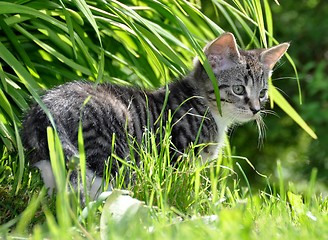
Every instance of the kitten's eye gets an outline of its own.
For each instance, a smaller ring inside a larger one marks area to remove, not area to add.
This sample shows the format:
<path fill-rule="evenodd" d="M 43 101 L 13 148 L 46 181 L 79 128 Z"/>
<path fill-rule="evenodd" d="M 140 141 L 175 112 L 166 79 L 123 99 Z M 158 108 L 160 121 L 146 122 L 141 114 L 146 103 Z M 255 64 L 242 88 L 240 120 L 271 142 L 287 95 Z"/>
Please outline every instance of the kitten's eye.
<path fill-rule="evenodd" d="M 260 92 L 259 96 L 260 98 L 264 98 L 265 97 L 267 93 L 267 89 L 262 89 Z"/>
<path fill-rule="evenodd" d="M 243 95 L 245 92 L 245 87 L 242 85 L 234 85 L 232 89 L 235 94 L 238 95 Z"/>

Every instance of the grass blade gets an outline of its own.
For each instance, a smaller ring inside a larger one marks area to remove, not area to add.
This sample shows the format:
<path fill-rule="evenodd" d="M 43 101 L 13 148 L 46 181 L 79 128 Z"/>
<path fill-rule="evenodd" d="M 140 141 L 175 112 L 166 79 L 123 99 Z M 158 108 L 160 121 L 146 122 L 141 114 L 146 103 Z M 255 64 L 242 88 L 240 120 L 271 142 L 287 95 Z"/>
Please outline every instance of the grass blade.
<path fill-rule="evenodd" d="M 271 95 L 275 103 L 288 115 L 307 133 L 314 139 L 317 139 L 317 135 L 315 133 L 307 124 L 302 118 L 295 110 L 286 100 L 276 88 L 272 86 L 270 92 L 271 90 Z"/>

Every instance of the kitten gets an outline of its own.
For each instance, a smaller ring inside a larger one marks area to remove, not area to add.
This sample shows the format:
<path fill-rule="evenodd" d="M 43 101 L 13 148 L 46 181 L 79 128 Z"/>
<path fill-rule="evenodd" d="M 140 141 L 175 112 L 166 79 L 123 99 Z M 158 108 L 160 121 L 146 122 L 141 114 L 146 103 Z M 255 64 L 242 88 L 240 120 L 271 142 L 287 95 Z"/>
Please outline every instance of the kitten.
<path fill-rule="evenodd" d="M 159 126 L 158 119 L 163 111 L 162 118 L 164 124 L 168 117 L 168 111 L 175 112 L 172 118 L 172 162 L 176 161 L 196 139 L 198 134 L 198 143 L 209 144 L 200 153 L 204 160 L 210 160 L 216 158 L 223 143 L 225 133 L 230 126 L 254 120 L 261 124 L 261 113 L 268 98 L 268 79 L 276 62 L 280 59 L 289 47 L 287 42 L 268 49 L 258 49 L 247 51 L 240 50 L 237 46 L 234 36 L 230 33 L 225 33 L 205 46 L 204 52 L 208 59 L 218 83 L 220 94 L 222 115 L 219 113 L 212 83 L 200 62 L 196 58 L 193 71 L 187 76 L 170 84 L 165 88 L 150 92 L 135 88 L 112 85 L 107 83 L 96 85 L 88 82 L 76 81 L 65 84 L 48 91 L 43 95 L 42 100 L 53 116 L 66 158 L 78 157 L 77 140 L 80 116 L 82 116 L 83 133 L 87 163 L 87 176 L 89 180 L 90 194 L 93 198 L 101 185 L 101 178 L 104 173 L 104 165 L 111 153 L 113 136 L 115 133 L 115 154 L 123 159 L 127 159 L 130 154 L 128 135 L 133 137 L 137 143 L 141 143 L 144 133 L 146 129 L 155 131 Z M 23 124 L 22 137 L 24 147 L 31 152 L 29 158 L 41 171 L 42 177 L 49 188 L 55 186 L 49 159 L 46 128 L 51 125 L 47 117 L 39 105 L 33 105 L 27 114 Z M 113 162 L 111 168 L 111 175 L 118 174 L 119 162 Z M 98 177 L 91 185 L 93 173 Z M 84 107 L 83 104 L 87 97 L 91 97 Z M 77 181 L 73 175 L 71 181 Z M 166 103 L 167 89 L 169 93 Z"/>

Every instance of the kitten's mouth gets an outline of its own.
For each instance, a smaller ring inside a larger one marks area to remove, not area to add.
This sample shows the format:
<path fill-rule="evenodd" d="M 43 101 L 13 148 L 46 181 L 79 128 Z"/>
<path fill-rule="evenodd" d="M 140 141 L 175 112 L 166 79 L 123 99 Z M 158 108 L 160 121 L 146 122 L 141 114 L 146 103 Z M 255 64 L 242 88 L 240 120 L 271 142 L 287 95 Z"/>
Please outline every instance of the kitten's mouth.
<path fill-rule="evenodd" d="M 258 119 L 260 116 L 260 112 L 258 112 L 254 114 L 253 112 L 249 111 L 241 110 L 243 111 L 239 111 L 239 115 L 238 113 L 235 119 L 237 122 L 241 123 L 245 123 L 250 121 L 254 121 Z"/>

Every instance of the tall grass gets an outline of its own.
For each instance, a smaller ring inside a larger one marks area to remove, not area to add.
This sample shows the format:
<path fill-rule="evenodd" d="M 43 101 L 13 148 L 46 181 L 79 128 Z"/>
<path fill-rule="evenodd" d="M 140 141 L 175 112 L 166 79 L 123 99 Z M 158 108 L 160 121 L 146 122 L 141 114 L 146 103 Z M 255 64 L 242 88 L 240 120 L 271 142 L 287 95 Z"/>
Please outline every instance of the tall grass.
<path fill-rule="evenodd" d="M 136 0 L 125 1 L 81 0 L 68 1 L 28 0 L 24 1 L 0 1 L 0 147 L 3 151 L 0 171 L 2 175 L 15 177 L 0 179 L 1 184 L 8 184 L 17 198 L 32 181 L 35 176 L 25 169 L 26 163 L 19 133 L 22 113 L 27 110 L 30 102 L 35 101 L 51 116 L 39 98 L 39 92 L 73 79 L 86 79 L 95 83 L 108 82 L 117 84 L 138 85 L 147 88 L 159 87 L 184 74 L 192 67 L 192 58 L 197 55 L 205 67 L 209 67 L 201 50 L 206 42 L 213 39 L 226 30 L 232 31 L 236 36 L 241 47 L 267 47 L 278 42 L 274 37 L 273 22 L 268 1 L 231 1 L 212 0 L 213 10 L 228 21 L 231 27 L 227 29 L 222 29 L 219 22 L 212 20 L 201 11 L 202 1 Z M 185 233 L 194 227 L 205 225 L 201 220 L 188 225 L 169 225 L 180 218 L 186 219 L 190 216 L 217 214 L 222 204 L 240 208 L 244 206 L 246 210 L 225 210 L 218 215 L 236 227 L 229 214 L 237 217 L 250 209 L 241 203 L 249 190 L 239 189 L 239 179 L 233 170 L 231 155 L 228 148 L 225 156 L 219 156 L 218 161 L 207 165 L 199 165 L 192 149 L 185 158 L 192 161 L 184 161 L 179 165 L 171 167 L 167 141 L 169 141 L 170 123 L 161 134 L 162 146 L 159 150 L 154 148 L 156 135 L 149 134 L 145 139 L 145 144 L 138 149 L 142 160 L 141 168 L 136 168 L 136 184 L 131 188 L 137 198 L 143 200 L 150 206 L 157 206 L 159 213 L 149 221 L 172 237 L 192 236 Z M 44 202 L 43 195 L 31 198 L 27 208 L 23 213 L 0 228 L 6 234 L 11 228 L 19 235 L 25 235 L 27 230 L 37 239 L 46 237 L 55 238 L 98 238 L 97 225 L 103 206 L 90 211 L 87 220 L 79 221 L 82 209 L 74 205 L 67 192 L 67 174 L 63 165 L 61 148 L 55 132 L 49 129 L 49 146 L 52 164 L 55 171 L 59 193 L 56 197 L 56 210 L 52 211 Z M 311 137 L 317 137 L 272 85 L 270 93 L 274 102 L 287 112 Z M 163 231 L 158 231 L 148 236 L 143 230 L 132 224 L 134 231 L 121 235 L 125 225 L 115 225 L 115 230 L 109 233 L 115 237 L 125 237 L 137 233 L 144 237 L 160 237 Z M 34 214 L 44 214 L 45 224 L 30 227 Z M 213 229 L 208 226 L 201 228 L 208 237 L 217 236 Z M 251 230 L 251 218 L 246 218 L 244 223 L 250 229 L 236 230 L 247 234 Z M 124 181 L 118 177 L 116 181 L 117 187 L 121 187 Z M 225 223 L 220 221 L 213 224 L 225 228 Z M 248 38 L 242 38 L 242 32 L 247 34 Z M 289 62 L 295 67 L 293 61 L 288 57 Z M 182 232 L 177 233 L 176 228 L 181 228 Z M 267 199 L 269 206 L 272 199 Z"/>

